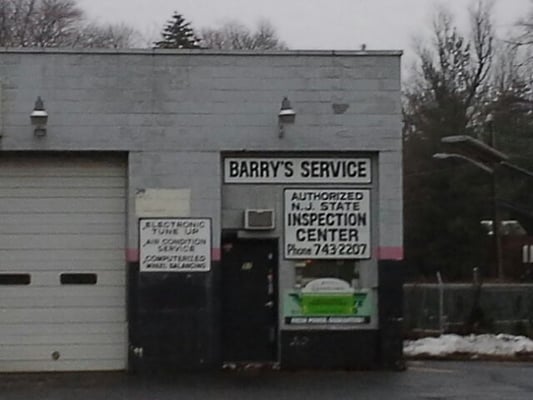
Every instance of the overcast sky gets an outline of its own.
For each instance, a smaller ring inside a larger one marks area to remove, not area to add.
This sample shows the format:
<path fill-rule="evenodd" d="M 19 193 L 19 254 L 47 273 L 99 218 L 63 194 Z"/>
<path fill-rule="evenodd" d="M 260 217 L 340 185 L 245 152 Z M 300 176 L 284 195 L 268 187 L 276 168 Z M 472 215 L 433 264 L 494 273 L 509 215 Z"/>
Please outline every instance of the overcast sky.
<path fill-rule="evenodd" d="M 89 16 L 107 22 L 123 22 L 135 27 L 145 35 L 157 39 L 157 35 L 175 10 L 183 14 L 196 29 L 208 26 L 214 26 L 229 20 L 238 20 L 252 27 L 261 18 L 267 18 L 276 28 L 280 36 L 291 49 L 359 49 L 364 42 L 368 49 L 397 49 L 406 50 L 408 54 L 412 48 L 413 38 L 427 32 L 437 1 L 429 0 L 77 0 Z M 512 27 L 513 22 L 525 15 L 533 0 L 495 0 L 495 16 L 498 30 L 501 35 Z M 439 3 L 446 3 L 457 16 L 459 21 L 465 22 L 468 8 L 472 0 L 446 0 Z"/>

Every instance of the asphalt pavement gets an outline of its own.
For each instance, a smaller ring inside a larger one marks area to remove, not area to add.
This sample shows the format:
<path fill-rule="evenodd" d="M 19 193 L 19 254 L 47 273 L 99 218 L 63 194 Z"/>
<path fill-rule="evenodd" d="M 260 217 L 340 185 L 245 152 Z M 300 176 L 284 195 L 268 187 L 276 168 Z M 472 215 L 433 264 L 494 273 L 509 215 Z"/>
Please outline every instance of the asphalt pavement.
<path fill-rule="evenodd" d="M 221 399 L 236 400 L 241 399 L 264 400 L 303 399 L 307 400 L 322 399 L 342 400 L 346 399 L 393 400 L 414 399 L 439 400 L 449 399 L 490 400 L 531 400 L 533 396 L 533 363 L 491 362 L 412 361 L 405 372 L 377 371 L 306 371 L 293 372 L 283 371 L 224 371 L 213 373 L 186 373 L 162 375 L 136 375 L 121 373 L 0 374 L 0 400 L 96 400 L 100 399 L 113 400 Z"/>

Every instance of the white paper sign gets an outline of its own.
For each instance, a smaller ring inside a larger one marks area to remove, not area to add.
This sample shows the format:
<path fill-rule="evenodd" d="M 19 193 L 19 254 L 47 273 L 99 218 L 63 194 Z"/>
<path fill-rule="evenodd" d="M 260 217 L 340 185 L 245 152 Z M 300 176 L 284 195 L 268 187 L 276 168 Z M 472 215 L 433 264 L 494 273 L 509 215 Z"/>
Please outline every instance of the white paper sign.
<path fill-rule="evenodd" d="M 162 219 L 149 218 L 140 220 L 140 230 L 139 234 L 140 242 L 140 272 L 202 272 L 210 270 L 211 260 L 211 220 L 206 218 L 168 218 Z"/>
<path fill-rule="evenodd" d="M 154 217 L 162 217 L 173 216 L 188 217 L 190 214 L 190 189 L 153 189 L 147 188 L 137 190 L 135 201 L 136 215 L 141 218 Z"/>
<path fill-rule="evenodd" d="M 285 232 L 284 257 L 288 259 L 364 259 L 370 258 L 371 251 L 370 244 L 370 190 L 360 189 L 285 189 L 284 194 L 284 228 Z"/>

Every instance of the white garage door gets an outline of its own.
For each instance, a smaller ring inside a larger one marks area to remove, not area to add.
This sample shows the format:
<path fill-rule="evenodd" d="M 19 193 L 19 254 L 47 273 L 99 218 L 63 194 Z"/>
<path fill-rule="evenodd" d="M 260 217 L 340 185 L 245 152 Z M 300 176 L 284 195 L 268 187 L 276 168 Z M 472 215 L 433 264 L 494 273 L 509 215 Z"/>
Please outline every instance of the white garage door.
<path fill-rule="evenodd" d="M 124 251 L 125 246 L 126 162 L 102 156 L 60 155 L 7 155 L 0 153 L 0 371 L 118 370 L 126 368 L 127 340 L 125 286 L 126 277 Z"/>

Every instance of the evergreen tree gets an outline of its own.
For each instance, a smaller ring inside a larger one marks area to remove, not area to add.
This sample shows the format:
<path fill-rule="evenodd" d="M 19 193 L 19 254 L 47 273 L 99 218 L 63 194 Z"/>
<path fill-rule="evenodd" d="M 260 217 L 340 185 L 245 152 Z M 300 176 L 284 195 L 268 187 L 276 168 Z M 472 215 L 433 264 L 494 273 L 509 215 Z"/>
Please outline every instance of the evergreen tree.
<path fill-rule="evenodd" d="M 200 48 L 199 42 L 189 21 L 188 23 L 183 16 L 177 12 L 174 12 L 171 20 L 167 24 L 161 34 L 163 39 L 155 43 L 155 48 L 178 49 L 193 49 Z"/>

